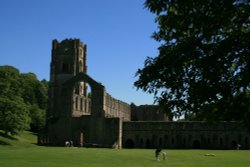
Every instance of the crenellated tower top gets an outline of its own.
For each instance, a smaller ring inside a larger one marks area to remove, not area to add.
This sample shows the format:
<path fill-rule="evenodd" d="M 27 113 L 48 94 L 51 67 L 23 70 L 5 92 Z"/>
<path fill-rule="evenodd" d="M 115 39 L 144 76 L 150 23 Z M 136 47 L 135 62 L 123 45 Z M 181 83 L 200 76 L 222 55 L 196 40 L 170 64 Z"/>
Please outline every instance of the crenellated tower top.
<path fill-rule="evenodd" d="M 61 75 L 65 76 L 66 75 L 74 76 L 80 72 L 82 72 L 87 73 L 86 56 L 87 58 L 86 54 L 87 46 L 78 39 L 66 39 L 60 42 L 58 42 L 55 38 L 52 43 L 52 51 L 51 72 L 51 79 L 52 81 L 56 79 L 55 76 Z"/>

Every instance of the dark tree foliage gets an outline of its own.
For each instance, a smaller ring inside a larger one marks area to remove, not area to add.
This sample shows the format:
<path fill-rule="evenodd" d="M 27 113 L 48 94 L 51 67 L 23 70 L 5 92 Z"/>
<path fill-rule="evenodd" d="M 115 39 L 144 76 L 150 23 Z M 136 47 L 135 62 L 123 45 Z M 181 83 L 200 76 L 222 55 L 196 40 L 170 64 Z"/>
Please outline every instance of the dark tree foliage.
<path fill-rule="evenodd" d="M 5 131 L 6 134 L 11 133 L 12 135 L 16 134 L 20 131 L 28 129 L 30 121 L 29 116 L 28 108 L 21 97 L 22 91 L 21 86 L 21 81 L 19 75 L 19 70 L 13 67 L 9 66 L 0 66 L 0 129 Z"/>
<path fill-rule="evenodd" d="M 27 104 L 36 104 L 42 109 L 46 109 L 47 107 L 47 101 L 48 97 L 47 96 L 48 84 L 46 81 L 46 80 L 39 81 L 34 73 L 26 73 L 20 75 L 22 83 L 22 87 L 23 93 L 22 91 L 22 96 L 24 100 Z"/>
<path fill-rule="evenodd" d="M 23 130 L 28 130 L 30 127 L 32 131 L 36 132 L 42 128 L 45 124 L 45 115 L 47 107 L 47 101 L 48 97 L 47 96 L 48 84 L 46 80 L 39 81 L 34 73 L 30 73 L 20 74 L 19 70 L 13 67 L 9 66 L 0 66 L 0 129 L 3 130 L 7 133 L 16 134 Z"/>
<path fill-rule="evenodd" d="M 0 96 L 0 129 L 4 131 L 6 134 L 10 133 L 11 135 L 15 135 L 19 133 L 21 131 L 29 129 L 30 118 L 29 115 L 29 111 L 23 100 L 20 96 L 13 96 L 10 98 Z"/>
<path fill-rule="evenodd" d="M 148 57 L 143 68 L 138 70 L 136 74 L 139 78 L 135 83 L 136 87 L 150 93 L 154 93 L 156 101 L 165 107 L 168 113 L 173 113 L 177 117 L 183 115 L 187 118 L 199 120 L 214 120 L 243 121 L 248 124 L 250 120 L 250 97 L 249 93 L 250 85 L 250 1 L 248 0 L 146 0 L 145 5 L 151 12 L 157 14 L 156 21 L 158 25 L 158 30 L 153 34 L 153 38 L 160 43 L 159 52 L 158 56 L 154 57 Z"/>
<path fill-rule="evenodd" d="M 39 81 L 34 73 L 25 73 L 20 75 L 22 83 L 22 97 L 24 100 L 29 109 L 29 115 L 31 119 L 30 128 L 30 130 L 34 132 L 38 132 L 40 129 L 44 127 L 45 123 L 45 115 L 47 107 L 47 101 L 48 97 L 47 94 L 48 88 L 46 80 Z"/>
<path fill-rule="evenodd" d="M 45 127 L 45 122 L 46 110 L 40 108 L 37 104 L 32 104 L 34 105 L 30 105 L 29 108 L 30 112 L 29 113 L 31 120 L 30 126 L 30 130 L 34 132 L 38 132 L 40 130 L 44 127 Z"/>

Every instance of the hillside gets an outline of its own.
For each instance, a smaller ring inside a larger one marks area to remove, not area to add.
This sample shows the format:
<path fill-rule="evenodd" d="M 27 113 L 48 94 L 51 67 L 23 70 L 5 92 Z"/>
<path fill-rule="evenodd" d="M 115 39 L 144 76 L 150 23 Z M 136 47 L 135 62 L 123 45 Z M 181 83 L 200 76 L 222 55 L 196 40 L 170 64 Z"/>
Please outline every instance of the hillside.
<path fill-rule="evenodd" d="M 0 146 L 4 146 L 21 147 L 32 147 L 36 146 L 37 138 L 36 134 L 35 134 L 31 132 L 25 131 L 20 134 L 21 135 L 13 136 L 7 136 L 2 132 L 4 131 L 0 131 Z"/>

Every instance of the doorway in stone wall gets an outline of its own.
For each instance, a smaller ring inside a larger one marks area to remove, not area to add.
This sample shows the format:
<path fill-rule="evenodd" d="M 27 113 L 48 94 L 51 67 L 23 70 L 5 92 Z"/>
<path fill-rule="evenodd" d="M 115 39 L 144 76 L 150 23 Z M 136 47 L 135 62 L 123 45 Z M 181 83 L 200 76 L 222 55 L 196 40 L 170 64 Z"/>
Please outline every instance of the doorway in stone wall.
<path fill-rule="evenodd" d="M 80 135 L 80 142 L 79 143 L 81 147 L 83 147 L 85 142 L 85 137 L 83 132 L 81 132 Z"/>
<path fill-rule="evenodd" d="M 125 148 L 134 148 L 134 141 L 131 139 L 127 139 L 125 143 Z"/>
<path fill-rule="evenodd" d="M 236 149 L 237 147 L 237 143 L 234 139 L 231 143 L 231 149 Z"/>
<path fill-rule="evenodd" d="M 146 148 L 151 148 L 151 143 L 149 139 L 147 139 L 146 142 Z"/>
<path fill-rule="evenodd" d="M 198 140 L 194 140 L 193 143 L 193 149 L 200 149 L 200 141 Z"/>

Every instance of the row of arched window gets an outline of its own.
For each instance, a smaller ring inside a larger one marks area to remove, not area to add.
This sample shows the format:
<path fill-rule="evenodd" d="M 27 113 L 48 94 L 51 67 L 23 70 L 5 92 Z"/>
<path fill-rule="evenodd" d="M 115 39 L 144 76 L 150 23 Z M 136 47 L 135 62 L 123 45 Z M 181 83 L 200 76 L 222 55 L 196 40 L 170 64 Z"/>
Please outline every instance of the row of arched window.
<path fill-rule="evenodd" d="M 216 134 L 211 137 L 212 136 L 204 136 L 198 137 L 190 135 L 184 136 L 176 135 L 178 136 L 171 136 L 166 135 L 162 137 L 162 136 L 153 135 L 152 137 L 141 137 L 138 135 L 135 136 L 135 138 L 131 138 L 125 139 L 124 143 L 124 147 L 129 148 L 137 147 L 138 148 L 155 148 L 159 147 L 166 148 L 207 148 L 228 149 L 234 149 L 238 146 L 236 145 L 240 145 L 244 148 L 248 148 L 250 147 L 249 142 L 249 138 L 248 136 L 242 137 L 242 135 L 238 135 L 238 138 L 234 136 L 228 136 L 222 137 Z"/>
<path fill-rule="evenodd" d="M 74 109 L 78 111 L 83 112 L 90 113 L 91 108 L 90 105 L 91 107 L 91 102 L 90 98 L 82 97 L 75 96 L 74 103 Z"/>

